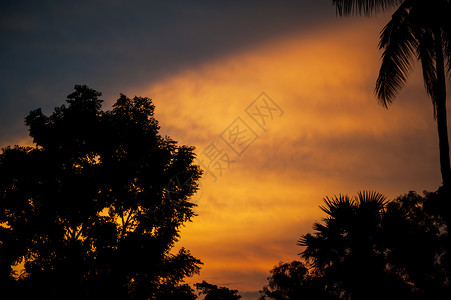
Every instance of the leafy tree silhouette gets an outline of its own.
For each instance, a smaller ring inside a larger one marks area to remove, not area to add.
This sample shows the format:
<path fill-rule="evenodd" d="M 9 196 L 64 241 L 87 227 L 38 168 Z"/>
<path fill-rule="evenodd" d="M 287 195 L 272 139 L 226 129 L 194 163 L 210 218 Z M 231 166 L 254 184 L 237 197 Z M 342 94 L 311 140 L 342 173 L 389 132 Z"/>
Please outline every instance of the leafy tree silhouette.
<path fill-rule="evenodd" d="M 424 197 L 412 192 L 398 198 L 394 201 L 387 203 L 381 225 L 381 239 L 380 243 L 385 254 L 385 259 L 390 273 L 395 274 L 408 283 L 419 299 L 449 299 L 451 295 L 450 275 L 447 271 L 449 260 L 449 249 L 446 245 L 448 232 L 446 228 L 444 219 L 437 209 L 442 207 L 442 203 L 449 202 L 440 189 L 439 192 L 425 193 Z"/>
<path fill-rule="evenodd" d="M 431 98 L 434 108 L 434 114 L 436 118 L 439 140 L 440 162 L 443 183 L 449 190 L 451 186 L 451 173 L 446 110 L 446 71 L 451 77 L 451 2 L 446 0 L 332 0 L 333 4 L 337 6 L 338 15 L 347 15 L 356 13 L 369 15 L 373 12 L 383 11 L 392 7 L 399 5 L 392 18 L 381 32 L 380 43 L 380 49 L 383 49 L 382 62 L 376 85 L 376 93 L 380 103 L 386 107 L 392 103 L 398 91 L 405 83 L 412 68 L 412 64 L 415 58 L 421 62 L 425 87 L 428 94 Z"/>
<path fill-rule="evenodd" d="M 260 300 L 274 299 L 275 300 L 308 299 L 317 300 L 328 300 L 337 299 L 328 288 L 325 281 L 319 276 L 312 275 L 306 265 L 299 261 L 293 261 L 289 263 L 280 263 L 270 271 L 271 275 L 268 279 L 268 285 L 263 287 L 263 291 L 259 291 L 261 295 Z"/>
<path fill-rule="evenodd" d="M 0 280 L 5 284 L 3 291 L 15 292 L 15 297 L 27 297 L 53 299 L 196 299 L 193 290 L 182 283 L 183 279 L 199 271 L 201 262 L 182 247 L 176 254 L 169 252 L 179 237 L 179 228 L 195 216 L 190 198 L 196 191 L 202 171 L 193 162 L 195 155 L 192 147 L 180 146 L 168 137 L 159 136 L 159 126 L 154 117 L 154 106 L 149 98 L 141 97 L 129 98 L 122 94 L 110 111 L 101 111 L 101 93 L 87 87 L 77 85 L 74 92 L 68 96 L 66 105 L 56 108 L 50 116 L 44 115 L 40 109 L 30 112 L 25 121 L 36 147 L 10 147 L 3 149 L 0 159 Z M 171 178 L 181 173 L 190 175 L 192 184 L 183 186 L 182 190 L 168 198 L 167 185 Z M 23 263 L 24 269 L 17 281 L 13 277 L 13 266 Z"/>
<path fill-rule="evenodd" d="M 200 295 L 205 295 L 204 299 L 207 300 L 237 300 L 241 298 L 240 294 L 239 296 L 237 290 L 229 289 L 225 287 L 219 287 L 216 285 L 211 284 L 205 281 L 200 282 L 202 283 L 196 283 L 195 285 L 197 290 L 199 291 Z"/>

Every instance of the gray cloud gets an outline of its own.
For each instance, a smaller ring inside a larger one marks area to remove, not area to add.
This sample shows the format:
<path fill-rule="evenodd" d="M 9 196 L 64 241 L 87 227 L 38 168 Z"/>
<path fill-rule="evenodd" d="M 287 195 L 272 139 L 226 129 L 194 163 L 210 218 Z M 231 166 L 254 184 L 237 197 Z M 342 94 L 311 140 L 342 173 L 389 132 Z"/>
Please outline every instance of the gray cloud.
<path fill-rule="evenodd" d="M 308 30 L 333 17 L 335 12 L 329 1 L 226 1 L 159 1 L 33 1 L 3 1 L 0 5 L 0 33 L 2 40 L 0 47 L 0 146 L 20 134 L 25 135 L 23 119 L 30 110 L 40 107 L 49 110 L 62 103 L 75 84 L 87 84 L 103 92 L 106 99 L 115 98 L 120 92 L 164 77 L 196 65 L 297 30 Z"/>

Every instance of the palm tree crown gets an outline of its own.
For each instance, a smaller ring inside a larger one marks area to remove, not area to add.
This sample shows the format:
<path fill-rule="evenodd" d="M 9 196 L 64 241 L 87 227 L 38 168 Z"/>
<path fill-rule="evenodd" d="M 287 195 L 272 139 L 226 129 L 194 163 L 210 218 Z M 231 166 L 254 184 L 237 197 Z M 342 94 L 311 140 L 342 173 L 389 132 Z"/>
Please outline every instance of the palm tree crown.
<path fill-rule="evenodd" d="M 451 187 L 451 175 L 446 109 L 446 72 L 451 77 L 451 1 L 447 0 L 354 0 L 331 0 L 337 9 L 339 15 L 361 14 L 368 15 L 372 13 L 386 10 L 393 7 L 398 6 L 391 19 L 381 32 L 379 48 L 383 50 L 382 61 L 376 84 L 375 92 L 379 101 L 383 106 L 388 107 L 394 100 L 398 91 L 404 86 L 415 60 L 420 61 L 422 68 L 425 88 L 432 101 L 434 108 L 434 117 L 436 118 L 439 138 L 440 161 L 443 184 L 447 187 Z"/>

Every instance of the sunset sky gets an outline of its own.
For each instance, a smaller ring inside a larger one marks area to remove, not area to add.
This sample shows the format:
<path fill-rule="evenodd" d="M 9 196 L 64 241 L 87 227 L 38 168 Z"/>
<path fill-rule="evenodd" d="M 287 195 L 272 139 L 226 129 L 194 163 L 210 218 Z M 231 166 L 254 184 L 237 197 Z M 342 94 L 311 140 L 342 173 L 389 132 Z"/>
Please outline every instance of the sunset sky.
<path fill-rule="evenodd" d="M 337 18 L 330 0 L 266 1 L 167 1 L 0 1 L 0 146 L 32 144 L 22 120 L 30 110 L 42 107 L 47 114 L 63 103 L 75 84 L 85 84 L 103 93 L 104 109 L 109 109 L 120 93 L 150 97 L 154 101 L 162 135 L 167 135 L 183 144 L 195 146 L 199 159 L 214 145 L 233 160 L 223 174 L 206 174 L 201 182 L 201 189 L 196 197 L 198 216 L 182 230 L 182 237 L 177 247 L 184 246 L 205 263 L 199 276 L 187 279 L 191 284 L 202 280 L 240 290 L 245 299 L 254 298 L 265 283 L 270 269 L 279 262 L 295 260 L 302 249 L 295 245 L 300 235 L 311 231 L 312 224 L 323 217 L 318 207 L 324 197 L 342 193 L 353 195 L 362 190 L 374 190 L 393 198 L 409 191 L 436 190 L 441 181 L 438 157 L 438 141 L 431 103 L 423 88 L 420 66 L 416 65 L 408 83 L 388 110 L 378 105 L 373 92 L 380 62 L 379 33 L 390 17 L 390 13 L 370 18 L 359 17 Z M 238 121 L 253 130 L 255 140 L 238 156 L 222 139 Z M 263 99 L 278 109 L 261 128 L 245 111 Z M 264 92 L 264 98 L 256 98 Z"/>

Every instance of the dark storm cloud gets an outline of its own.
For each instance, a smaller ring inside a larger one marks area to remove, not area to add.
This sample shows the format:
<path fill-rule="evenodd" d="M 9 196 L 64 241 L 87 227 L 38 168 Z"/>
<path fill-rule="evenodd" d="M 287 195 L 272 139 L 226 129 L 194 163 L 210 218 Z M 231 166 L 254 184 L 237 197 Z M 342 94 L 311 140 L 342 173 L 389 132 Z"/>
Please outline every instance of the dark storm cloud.
<path fill-rule="evenodd" d="M 31 1 L 2 1 L 0 5 L 0 101 L 0 146 L 13 141 L 15 136 L 25 134 L 23 119 L 31 109 L 42 107 L 47 111 L 60 104 L 76 84 L 85 84 L 104 92 L 105 99 L 113 99 L 122 91 L 159 79 L 196 65 L 294 31 L 309 30 L 327 19 L 333 19 L 334 10 L 329 1 L 166 1 Z"/>

